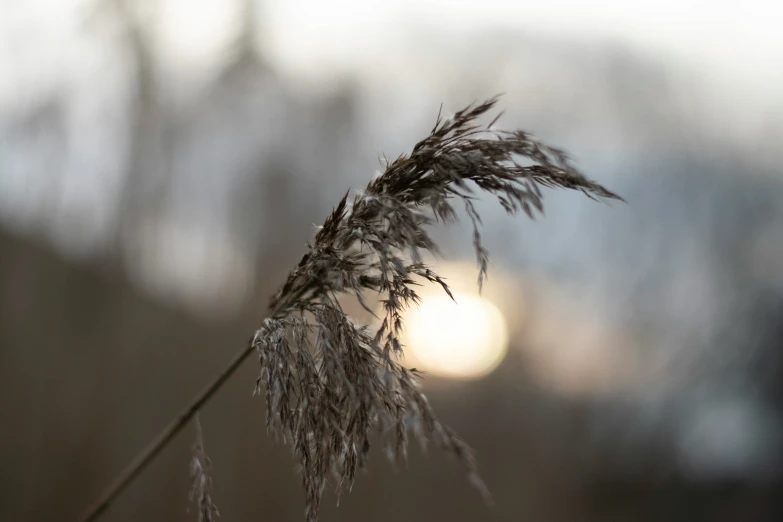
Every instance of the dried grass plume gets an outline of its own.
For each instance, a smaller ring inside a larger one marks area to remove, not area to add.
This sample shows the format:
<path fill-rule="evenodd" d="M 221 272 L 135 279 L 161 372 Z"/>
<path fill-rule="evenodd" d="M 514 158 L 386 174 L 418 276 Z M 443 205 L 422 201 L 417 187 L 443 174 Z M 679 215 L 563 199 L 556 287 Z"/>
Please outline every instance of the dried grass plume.
<path fill-rule="evenodd" d="M 191 504 L 197 508 L 199 522 L 216 522 L 219 513 L 213 499 L 211 461 L 205 452 L 203 434 L 202 428 L 199 415 L 195 414 L 196 441 L 193 448 L 193 454 L 190 467 L 191 487 L 189 497 Z"/>
<path fill-rule="evenodd" d="M 461 204 L 472 224 L 480 287 L 487 273 L 488 253 L 481 242 L 480 217 L 473 203 L 480 192 L 492 194 L 509 215 L 522 211 L 532 218 L 543 210 L 541 187 L 579 190 L 592 199 L 620 197 L 584 176 L 571 164 L 565 152 L 543 144 L 527 132 L 493 130 L 497 117 L 485 127 L 476 122 L 496 105 L 497 97 L 444 118 L 439 114 L 431 134 L 415 145 L 410 155 L 403 155 L 384 166 L 386 170 L 352 198 L 347 193 L 319 229 L 312 244 L 271 301 L 271 314 L 251 339 L 262 366 L 255 391 L 265 396 L 267 429 L 291 446 L 300 470 L 306 498 L 306 519 L 317 522 L 320 499 L 330 476 L 338 492 L 353 485 L 356 471 L 365 464 L 373 434 L 377 434 L 391 460 L 405 460 L 410 435 L 424 447 L 429 442 L 455 456 L 463 464 L 472 483 L 488 498 L 470 447 L 438 420 L 419 386 L 417 373 L 399 364 L 404 309 L 419 302 L 416 287 L 423 283 L 436 283 L 451 296 L 447 283 L 422 261 L 424 252 L 439 253 L 428 228 L 437 222 L 457 222 L 456 204 Z M 377 330 L 354 322 L 341 308 L 340 296 L 354 295 L 369 312 L 374 311 L 367 299 L 379 299 L 383 307 Z"/>

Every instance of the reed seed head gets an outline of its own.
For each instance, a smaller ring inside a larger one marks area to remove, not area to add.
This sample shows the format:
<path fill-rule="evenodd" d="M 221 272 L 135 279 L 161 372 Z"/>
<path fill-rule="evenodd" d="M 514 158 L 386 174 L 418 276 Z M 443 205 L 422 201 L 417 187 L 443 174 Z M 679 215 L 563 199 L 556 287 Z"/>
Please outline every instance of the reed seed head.
<path fill-rule="evenodd" d="M 588 179 L 573 166 L 564 151 L 545 145 L 527 132 L 493 130 L 497 117 L 486 127 L 476 122 L 496 105 L 497 97 L 483 103 L 469 106 L 448 118 L 438 117 L 430 135 L 415 145 L 411 153 L 386 164 L 384 172 L 351 198 L 347 192 L 317 232 L 309 248 L 270 303 L 272 314 L 250 340 L 258 353 L 261 369 L 255 391 L 266 396 L 266 427 L 275 436 L 290 444 L 302 475 L 308 522 L 317 522 L 320 499 L 330 477 L 334 479 L 337 495 L 344 487 L 351 488 L 357 470 L 366 464 L 371 434 L 378 434 L 390 460 L 405 460 L 410 434 L 423 446 L 429 442 L 455 456 L 463 464 L 472 483 L 489 499 L 470 447 L 438 420 L 419 386 L 418 373 L 401 365 L 403 312 L 420 300 L 415 288 L 424 283 L 437 283 L 451 297 L 448 283 L 422 261 L 424 252 L 439 253 L 428 229 L 437 222 L 456 223 L 456 204 L 462 204 L 473 228 L 473 241 L 478 267 L 478 286 L 482 285 L 487 273 L 489 255 L 480 238 L 481 218 L 473 203 L 481 191 L 493 195 L 509 215 L 522 211 L 531 218 L 543 211 L 541 187 L 579 190 L 592 199 L 622 199 L 614 193 Z M 354 295 L 366 310 L 375 313 L 366 299 L 377 298 L 381 303 L 380 326 L 372 332 L 369 326 L 356 324 L 341 308 L 340 296 Z"/>

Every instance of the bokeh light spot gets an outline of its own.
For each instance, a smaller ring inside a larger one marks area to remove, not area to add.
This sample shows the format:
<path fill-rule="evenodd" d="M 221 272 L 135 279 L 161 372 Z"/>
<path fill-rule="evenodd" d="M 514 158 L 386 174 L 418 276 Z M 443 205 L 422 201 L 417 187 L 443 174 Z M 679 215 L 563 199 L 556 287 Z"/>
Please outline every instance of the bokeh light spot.
<path fill-rule="evenodd" d="M 431 296 L 424 299 L 419 307 L 412 307 L 406 315 L 406 358 L 408 362 L 420 369 L 436 375 L 458 378 L 476 378 L 486 375 L 496 368 L 506 354 L 508 341 L 508 332 L 505 320 L 499 309 L 488 300 L 477 295 L 455 294 L 456 303 L 447 296 Z"/>

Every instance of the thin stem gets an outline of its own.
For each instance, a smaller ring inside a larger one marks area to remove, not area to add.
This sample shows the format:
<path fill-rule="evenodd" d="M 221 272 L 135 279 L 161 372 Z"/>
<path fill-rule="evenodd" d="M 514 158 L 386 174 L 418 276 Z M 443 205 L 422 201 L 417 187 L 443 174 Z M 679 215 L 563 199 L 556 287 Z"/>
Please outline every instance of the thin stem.
<path fill-rule="evenodd" d="M 254 350 L 252 341 L 243 350 L 239 352 L 211 383 L 200 393 L 189 404 L 145 449 L 141 451 L 125 469 L 104 491 L 99 498 L 80 520 L 86 522 L 96 521 L 116 498 L 156 457 L 165 447 L 184 427 L 207 401 L 214 395 L 241 364 Z"/>
<path fill-rule="evenodd" d="M 222 386 L 241 364 L 255 349 L 254 339 L 251 339 L 246 347 L 239 351 L 235 356 L 210 384 L 197 395 L 186 408 L 143 449 L 123 471 L 103 492 L 81 519 L 82 522 L 91 522 L 97 520 L 118 496 L 157 456 L 166 446 L 185 426 L 201 408 Z M 290 299 L 283 299 L 270 308 L 268 316 L 274 316 L 285 308 Z"/>

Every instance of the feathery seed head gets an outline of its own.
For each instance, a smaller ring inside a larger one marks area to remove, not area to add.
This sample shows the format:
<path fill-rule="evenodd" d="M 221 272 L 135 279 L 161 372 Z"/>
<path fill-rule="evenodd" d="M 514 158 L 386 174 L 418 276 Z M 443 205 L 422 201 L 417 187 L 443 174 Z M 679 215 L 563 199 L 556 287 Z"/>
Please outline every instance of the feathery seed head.
<path fill-rule="evenodd" d="M 492 130 L 497 118 L 484 127 L 476 121 L 496 105 L 497 98 L 468 107 L 445 119 L 439 115 L 430 135 L 415 145 L 411 153 L 385 163 L 385 170 L 350 200 L 347 192 L 316 233 L 314 241 L 271 302 L 272 317 L 266 319 L 251 341 L 258 351 L 261 369 L 255 392 L 264 394 L 267 408 L 266 427 L 277 437 L 290 444 L 302 474 L 308 522 L 317 522 L 318 506 L 329 476 L 334 477 L 338 494 L 344 486 L 351 488 L 357 468 L 363 467 L 369 451 L 371 434 L 379 433 L 389 457 L 394 461 L 406 459 L 409 431 L 423 446 L 429 441 L 457 457 L 464 464 L 471 482 L 488 498 L 488 492 L 479 478 L 471 449 L 436 417 L 419 386 L 417 373 L 399 364 L 404 309 L 420 301 L 415 289 L 421 279 L 439 285 L 453 298 L 446 282 L 422 262 L 422 252 L 439 253 L 427 229 L 436 222 L 453 223 L 458 220 L 454 204 L 461 201 L 472 224 L 480 287 L 486 276 L 489 256 L 481 241 L 481 219 L 474 205 L 477 190 L 492 194 L 509 215 L 522 211 L 531 218 L 543 211 L 541 187 L 578 190 L 592 198 L 622 199 L 615 194 L 580 174 L 563 151 L 543 144 L 528 132 Z M 374 313 L 366 301 L 367 295 L 377 295 L 382 305 L 381 323 L 375 332 L 352 321 L 341 308 L 338 297 L 353 294 L 365 309 Z"/>

